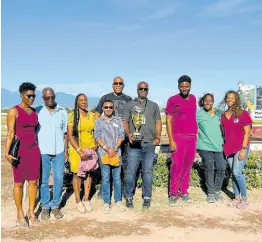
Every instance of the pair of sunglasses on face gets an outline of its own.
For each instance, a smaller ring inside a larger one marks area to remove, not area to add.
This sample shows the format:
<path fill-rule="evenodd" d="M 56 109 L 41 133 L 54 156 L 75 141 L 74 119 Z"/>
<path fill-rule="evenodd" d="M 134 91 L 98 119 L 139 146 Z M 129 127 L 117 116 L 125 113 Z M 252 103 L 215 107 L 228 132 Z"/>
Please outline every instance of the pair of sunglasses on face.
<path fill-rule="evenodd" d="M 113 85 L 118 86 L 116 85 L 122 86 L 125 84 L 122 82 L 114 82 Z"/>
<path fill-rule="evenodd" d="M 43 97 L 46 101 L 51 100 L 55 100 L 55 96 L 44 97 L 43 95 Z"/>
<path fill-rule="evenodd" d="M 34 94 L 28 94 L 30 95 L 25 95 L 28 99 L 32 99 L 31 98 L 35 99 L 36 95 Z"/>
<path fill-rule="evenodd" d="M 114 106 L 104 106 L 103 109 L 111 109 L 112 111 L 113 107 Z"/>
<path fill-rule="evenodd" d="M 143 88 L 141 87 L 137 89 L 140 91 L 148 91 L 148 88 Z"/>

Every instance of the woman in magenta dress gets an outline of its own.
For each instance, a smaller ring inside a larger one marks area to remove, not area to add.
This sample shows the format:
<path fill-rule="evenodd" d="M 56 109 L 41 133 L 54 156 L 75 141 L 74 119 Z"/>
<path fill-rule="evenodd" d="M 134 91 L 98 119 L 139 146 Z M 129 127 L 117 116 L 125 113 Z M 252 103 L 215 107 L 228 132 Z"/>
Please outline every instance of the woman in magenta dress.
<path fill-rule="evenodd" d="M 10 163 L 14 160 L 18 160 L 19 164 L 16 166 L 12 166 L 14 177 L 14 197 L 17 210 L 17 221 L 20 226 L 28 226 L 25 217 L 22 206 L 23 186 L 25 181 L 27 180 L 29 184 L 28 192 L 29 196 L 29 209 L 27 213 L 28 220 L 31 224 L 39 222 L 34 213 L 35 202 L 37 194 L 37 181 L 40 175 L 40 152 L 37 141 L 36 134 L 36 129 L 38 125 L 38 119 L 35 111 L 31 106 L 35 99 L 35 93 L 36 85 L 26 82 L 20 85 L 19 90 L 22 101 L 20 104 L 15 106 L 9 110 L 7 117 L 8 134 L 7 135 L 5 147 L 5 157 Z M 8 154 L 11 146 L 12 141 L 15 136 L 20 139 L 20 145 L 18 153 L 18 158 Z"/>

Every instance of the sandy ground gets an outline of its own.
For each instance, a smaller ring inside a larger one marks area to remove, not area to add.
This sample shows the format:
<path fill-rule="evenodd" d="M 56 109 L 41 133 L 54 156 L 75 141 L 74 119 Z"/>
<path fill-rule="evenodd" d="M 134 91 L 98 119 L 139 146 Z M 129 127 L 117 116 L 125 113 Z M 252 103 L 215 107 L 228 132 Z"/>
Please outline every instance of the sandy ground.
<path fill-rule="evenodd" d="M 13 185 L 11 168 L 7 161 L 2 160 L 1 167 L 2 177 L 1 206 L 2 212 L 1 216 L 2 222 L 2 241 L 93 241 L 103 241 L 114 242 L 123 241 L 127 242 L 136 241 L 197 241 L 211 241 L 215 242 L 222 241 L 262 241 L 262 190 L 257 190 L 249 191 L 249 196 L 250 206 L 245 212 L 228 206 L 229 198 L 226 194 L 231 195 L 228 190 L 224 195 L 224 203 L 208 204 L 205 201 L 205 196 L 200 188 L 191 188 L 190 190 L 194 202 L 188 205 L 179 200 L 176 208 L 169 208 L 167 201 L 167 193 L 166 189 L 155 189 L 153 193 L 153 199 L 151 208 L 145 212 L 141 212 L 141 191 L 138 190 L 135 197 L 135 209 L 124 212 L 118 212 L 112 203 L 112 212 L 108 215 L 104 215 L 101 209 L 103 203 L 95 195 L 91 201 L 94 211 L 89 214 L 81 214 L 76 211 L 74 197 L 71 193 L 64 191 L 64 199 L 62 211 L 65 215 L 61 220 L 56 220 L 52 215 L 49 221 L 41 221 L 39 225 L 27 228 L 21 228 L 15 227 L 16 213 L 15 205 L 12 196 L 12 187 Z M 38 216 L 41 211 L 38 201 L 36 210 Z M 25 212 L 28 207 L 28 199 L 24 205 Z"/>

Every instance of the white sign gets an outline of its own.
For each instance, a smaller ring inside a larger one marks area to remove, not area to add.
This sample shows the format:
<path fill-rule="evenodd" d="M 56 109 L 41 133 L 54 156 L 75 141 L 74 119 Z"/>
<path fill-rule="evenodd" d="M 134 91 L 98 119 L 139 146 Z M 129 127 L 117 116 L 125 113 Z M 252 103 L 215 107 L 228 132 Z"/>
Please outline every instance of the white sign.
<path fill-rule="evenodd" d="M 254 120 L 262 120 L 262 110 L 254 110 L 253 117 Z"/>

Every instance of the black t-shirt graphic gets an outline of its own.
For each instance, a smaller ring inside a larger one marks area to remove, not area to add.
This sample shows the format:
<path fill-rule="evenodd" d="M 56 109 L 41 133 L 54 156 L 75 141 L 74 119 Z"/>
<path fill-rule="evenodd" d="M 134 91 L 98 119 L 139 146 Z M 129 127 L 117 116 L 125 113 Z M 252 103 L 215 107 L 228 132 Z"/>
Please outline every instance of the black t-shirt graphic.
<path fill-rule="evenodd" d="M 114 104 L 114 115 L 118 117 L 122 118 L 123 114 L 123 112 L 125 104 L 132 100 L 133 99 L 129 96 L 125 94 L 122 94 L 118 96 L 114 95 L 114 93 L 108 93 L 110 94 L 103 95 L 100 100 L 96 108 L 96 112 L 100 113 L 101 115 L 103 112 L 102 107 L 104 102 L 107 100 L 112 100 Z"/>

